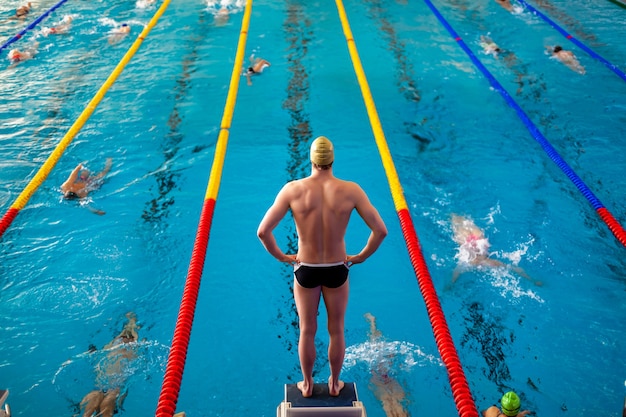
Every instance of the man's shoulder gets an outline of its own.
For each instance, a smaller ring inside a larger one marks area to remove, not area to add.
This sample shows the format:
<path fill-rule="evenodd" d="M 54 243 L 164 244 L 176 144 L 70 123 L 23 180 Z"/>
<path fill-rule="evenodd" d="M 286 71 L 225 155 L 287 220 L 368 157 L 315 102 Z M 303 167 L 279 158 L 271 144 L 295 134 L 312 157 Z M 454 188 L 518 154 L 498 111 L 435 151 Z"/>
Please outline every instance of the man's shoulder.
<path fill-rule="evenodd" d="M 334 188 L 344 192 L 353 190 L 356 191 L 362 191 L 360 185 L 353 181 L 345 180 L 333 176 L 329 178 L 325 179 L 321 182 L 317 179 L 309 177 L 293 180 L 286 183 L 283 187 L 283 191 L 292 191 L 320 187 L 320 188 L 325 184 L 333 184 Z"/>
<path fill-rule="evenodd" d="M 306 179 L 301 179 L 291 180 L 284 184 L 283 189 L 284 190 L 288 190 L 297 188 L 302 186 L 303 182 L 307 179 L 305 178 Z"/>
<path fill-rule="evenodd" d="M 358 190 L 362 188 L 360 186 L 357 182 L 350 180 L 346 180 L 334 177 L 333 178 L 334 181 L 341 186 L 346 188 Z"/>
<path fill-rule="evenodd" d="M 303 182 L 301 182 L 305 179 L 298 179 L 296 180 L 292 180 L 284 184 L 279 194 L 287 197 L 291 197 L 299 193 L 303 188 Z"/>
<path fill-rule="evenodd" d="M 500 410 L 499 408 L 495 406 L 492 406 L 482 412 L 482 416 L 485 417 L 496 417 L 500 414 Z"/>

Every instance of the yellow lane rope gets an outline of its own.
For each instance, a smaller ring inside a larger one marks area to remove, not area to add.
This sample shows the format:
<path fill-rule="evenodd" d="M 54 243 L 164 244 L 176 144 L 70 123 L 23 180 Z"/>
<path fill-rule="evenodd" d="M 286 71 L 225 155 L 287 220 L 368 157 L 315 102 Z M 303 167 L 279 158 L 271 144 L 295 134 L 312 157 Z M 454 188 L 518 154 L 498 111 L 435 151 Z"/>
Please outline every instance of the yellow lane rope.
<path fill-rule="evenodd" d="M 43 183 L 58 161 L 67 147 L 87 121 L 110 88 L 119 76 L 141 45 L 149 33 L 163 14 L 171 1 L 165 0 L 155 14 L 137 38 L 113 71 L 59 143 L 54 150 L 29 183 L 20 194 L 11 206 L 11 209 L 21 210 L 27 203 L 30 198 L 41 184 Z"/>

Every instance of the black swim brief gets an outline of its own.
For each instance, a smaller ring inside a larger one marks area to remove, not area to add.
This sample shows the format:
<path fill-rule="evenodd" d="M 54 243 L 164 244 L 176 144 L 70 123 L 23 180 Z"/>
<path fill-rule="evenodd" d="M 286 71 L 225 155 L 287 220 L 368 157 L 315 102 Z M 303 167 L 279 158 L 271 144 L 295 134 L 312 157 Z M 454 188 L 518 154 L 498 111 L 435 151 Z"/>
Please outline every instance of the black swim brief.
<path fill-rule="evenodd" d="M 349 267 L 343 262 L 328 264 L 314 264 L 298 263 L 294 265 L 294 274 L 297 281 L 302 287 L 311 289 L 321 286 L 332 288 L 337 288 L 343 285 L 346 281 L 348 277 Z"/>

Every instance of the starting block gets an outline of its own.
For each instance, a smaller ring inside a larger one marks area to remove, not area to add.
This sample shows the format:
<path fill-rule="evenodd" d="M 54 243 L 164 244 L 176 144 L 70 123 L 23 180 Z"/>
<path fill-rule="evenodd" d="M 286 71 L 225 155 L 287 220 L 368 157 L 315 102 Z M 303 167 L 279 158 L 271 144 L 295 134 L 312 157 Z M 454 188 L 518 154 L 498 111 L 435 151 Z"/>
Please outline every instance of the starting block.
<path fill-rule="evenodd" d="M 354 383 L 345 382 L 339 396 L 335 397 L 329 395 L 328 384 L 314 384 L 312 397 L 303 397 L 296 384 L 285 384 L 285 398 L 279 405 L 277 409 L 277 417 L 310 417 L 314 416 L 327 417 L 366 417 L 366 412 L 364 406 L 358 399 L 356 387 Z"/>

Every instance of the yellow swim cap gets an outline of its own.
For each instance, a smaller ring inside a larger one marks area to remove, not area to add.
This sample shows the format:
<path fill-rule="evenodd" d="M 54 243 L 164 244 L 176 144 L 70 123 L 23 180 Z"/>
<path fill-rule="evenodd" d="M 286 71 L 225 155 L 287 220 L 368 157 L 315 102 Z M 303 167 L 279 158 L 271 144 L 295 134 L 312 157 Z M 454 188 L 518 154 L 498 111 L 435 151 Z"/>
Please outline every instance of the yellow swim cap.
<path fill-rule="evenodd" d="M 310 156 L 311 162 L 319 166 L 326 166 L 331 164 L 334 160 L 334 151 L 332 142 L 327 138 L 323 136 L 320 136 L 313 141 L 310 150 Z"/>

